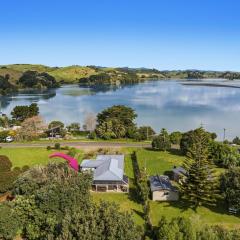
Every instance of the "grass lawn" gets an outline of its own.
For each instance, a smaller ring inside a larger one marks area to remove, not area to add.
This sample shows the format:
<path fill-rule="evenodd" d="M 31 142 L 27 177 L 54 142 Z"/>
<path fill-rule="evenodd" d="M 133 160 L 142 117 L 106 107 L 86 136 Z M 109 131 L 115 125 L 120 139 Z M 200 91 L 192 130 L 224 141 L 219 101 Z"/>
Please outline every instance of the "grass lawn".
<path fill-rule="evenodd" d="M 189 208 L 187 208 L 180 202 L 171 202 L 173 203 L 165 202 L 155 202 L 151 201 L 150 205 L 151 213 L 151 218 L 154 225 L 157 225 L 162 215 L 168 218 L 183 216 L 191 219 L 194 223 L 199 224 L 222 225 L 229 228 L 240 228 L 240 221 L 239 217 L 232 215 L 226 214 L 225 210 L 221 208 L 210 209 L 205 207 L 200 207 L 195 211 Z"/>
<path fill-rule="evenodd" d="M 124 193 L 92 193 L 92 194 L 94 201 L 98 201 L 102 200 L 116 203 L 120 206 L 120 210 L 122 211 L 126 211 L 133 214 L 132 215 L 132 216 L 134 220 L 138 225 L 142 225 L 144 222 L 142 216 L 143 212 L 142 205 L 135 202 L 129 199 L 129 195 Z"/>
<path fill-rule="evenodd" d="M 144 168 L 146 165 L 147 173 L 150 175 L 159 174 L 163 174 L 167 171 L 171 171 L 172 167 L 181 165 L 184 159 L 184 156 L 182 156 L 176 153 L 165 152 L 161 151 L 154 151 L 150 149 L 140 149 L 136 152 L 137 154 L 137 158 L 139 165 L 140 168 Z"/>
<path fill-rule="evenodd" d="M 1 148 L 0 151 L 0 155 L 4 155 L 8 156 L 11 161 L 13 165 L 13 167 L 21 167 L 25 165 L 31 166 L 38 165 L 42 165 L 55 161 L 62 161 L 60 160 L 62 159 L 58 158 L 49 159 L 49 155 L 54 152 L 57 152 L 57 150 L 46 150 L 46 148 Z M 83 153 L 79 150 L 78 149 L 79 154 L 78 155 L 78 160 L 81 161 Z M 59 151 L 64 152 L 63 150 L 59 150 Z"/>

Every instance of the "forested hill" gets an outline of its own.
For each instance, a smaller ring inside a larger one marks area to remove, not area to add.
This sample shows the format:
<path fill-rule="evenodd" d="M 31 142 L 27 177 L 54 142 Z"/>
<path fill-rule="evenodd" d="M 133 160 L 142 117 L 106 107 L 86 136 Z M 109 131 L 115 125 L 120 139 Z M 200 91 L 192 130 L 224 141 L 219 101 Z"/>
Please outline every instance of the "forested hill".
<path fill-rule="evenodd" d="M 113 68 L 94 66 L 80 66 L 76 65 L 65 67 L 51 67 L 42 65 L 22 64 L 14 64 L 10 65 L 0 65 L 0 89 L 2 94 L 11 91 L 15 91 L 20 88 L 45 88 L 56 87 L 64 83 L 79 83 L 82 85 L 92 86 L 96 85 L 109 84 L 113 85 L 131 83 L 135 83 L 143 81 L 147 79 L 190 79 L 213 78 L 223 78 L 232 80 L 235 79 L 240 79 L 240 72 L 212 71 L 186 70 L 161 71 L 156 69 L 140 68 Z"/>

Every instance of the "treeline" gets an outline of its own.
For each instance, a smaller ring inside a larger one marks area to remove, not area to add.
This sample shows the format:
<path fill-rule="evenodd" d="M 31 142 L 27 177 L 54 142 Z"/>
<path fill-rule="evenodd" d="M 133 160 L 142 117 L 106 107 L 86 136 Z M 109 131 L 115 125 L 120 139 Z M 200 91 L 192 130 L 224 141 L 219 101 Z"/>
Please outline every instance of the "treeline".
<path fill-rule="evenodd" d="M 131 71 L 127 72 L 119 72 L 112 70 L 114 71 L 105 72 L 93 75 L 91 75 L 88 77 L 84 77 L 79 79 L 79 82 L 80 86 L 89 86 L 94 87 L 92 86 L 111 85 L 117 85 L 132 84 L 137 83 L 142 81 L 142 79 L 138 77 L 138 75 Z"/>
<path fill-rule="evenodd" d="M 45 88 L 55 88 L 61 86 L 56 82 L 55 78 L 47 73 L 44 72 L 40 73 L 36 71 L 27 71 L 22 74 L 22 75 L 16 82 L 12 83 L 10 80 L 11 77 L 9 73 L 4 76 L 0 76 L 0 94 L 3 95 L 16 92 L 20 89 L 31 88 L 36 88 L 40 89 Z"/>

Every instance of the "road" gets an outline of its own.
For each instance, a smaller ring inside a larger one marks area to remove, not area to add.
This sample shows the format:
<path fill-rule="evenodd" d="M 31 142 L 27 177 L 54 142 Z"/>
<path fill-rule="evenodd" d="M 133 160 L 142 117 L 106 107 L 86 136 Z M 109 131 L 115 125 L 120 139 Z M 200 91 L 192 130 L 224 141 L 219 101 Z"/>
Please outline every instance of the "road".
<path fill-rule="evenodd" d="M 106 148 L 117 147 L 133 147 L 142 148 L 151 147 L 151 145 L 150 144 L 142 143 L 127 143 L 107 142 L 60 142 L 61 146 L 65 146 L 81 148 L 101 148 L 108 147 Z M 13 148 L 30 147 L 28 148 L 35 147 L 41 147 L 54 146 L 55 143 L 45 142 L 40 142 L 36 143 L 0 143 L 0 146 L 5 148 Z"/>

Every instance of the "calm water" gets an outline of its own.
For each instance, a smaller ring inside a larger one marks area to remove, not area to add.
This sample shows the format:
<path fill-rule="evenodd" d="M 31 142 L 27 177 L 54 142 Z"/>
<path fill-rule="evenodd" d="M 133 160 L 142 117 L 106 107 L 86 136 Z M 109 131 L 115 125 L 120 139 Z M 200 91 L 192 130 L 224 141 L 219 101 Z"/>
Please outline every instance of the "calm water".
<path fill-rule="evenodd" d="M 26 105 L 36 101 L 40 108 L 41 115 L 48 121 L 59 119 L 66 123 L 77 122 L 83 123 L 84 117 L 88 113 L 97 113 L 107 107 L 117 104 L 122 104 L 127 105 L 135 109 L 138 114 L 137 123 L 140 125 L 151 125 L 157 131 L 164 127 L 171 131 L 177 130 L 184 131 L 199 127 L 201 124 L 210 131 L 215 131 L 221 140 L 223 136 L 223 128 L 226 128 L 226 137 L 230 139 L 236 135 L 240 136 L 240 88 L 211 87 L 207 86 L 190 86 L 182 85 L 180 81 L 153 81 L 135 85 L 127 86 L 116 89 L 104 89 L 94 90 L 81 88 L 76 85 L 69 85 L 55 90 L 39 91 L 26 91 L 13 96 L 5 97 L 1 97 L 1 104 L 2 112 L 9 114 L 15 105 Z"/>

